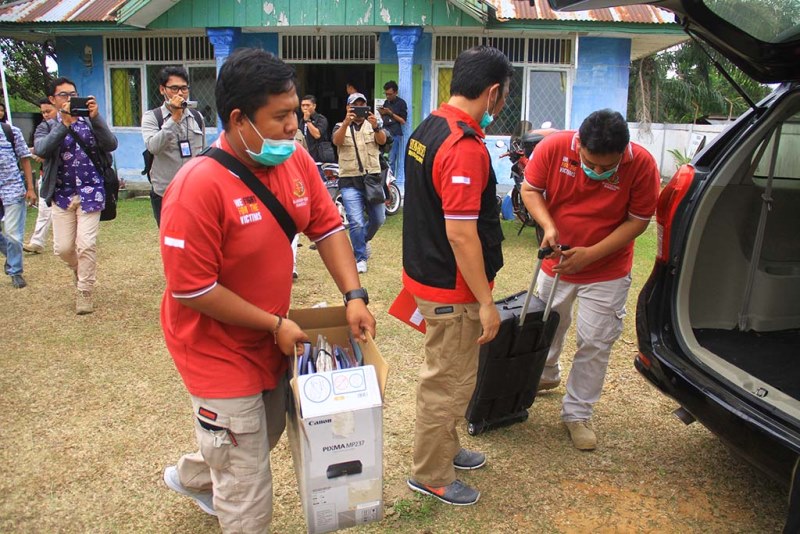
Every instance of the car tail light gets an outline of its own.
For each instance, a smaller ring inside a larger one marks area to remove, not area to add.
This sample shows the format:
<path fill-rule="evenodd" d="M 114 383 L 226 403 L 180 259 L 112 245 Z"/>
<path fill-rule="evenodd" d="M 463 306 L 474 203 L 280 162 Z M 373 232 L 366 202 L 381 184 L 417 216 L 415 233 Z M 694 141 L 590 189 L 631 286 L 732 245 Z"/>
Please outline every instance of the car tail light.
<path fill-rule="evenodd" d="M 695 175 L 695 169 L 691 164 L 681 165 L 659 196 L 656 213 L 657 233 L 657 250 L 656 261 L 664 263 L 669 261 L 670 235 L 677 207 L 687 193 Z"/>
<path fill-rule="evenodd" d="M 639 361 L 645 368 L 649 369 L 652 365 L 650 360 L 646 355 L 641 352 L 639 352 L 636 357 Z"/>

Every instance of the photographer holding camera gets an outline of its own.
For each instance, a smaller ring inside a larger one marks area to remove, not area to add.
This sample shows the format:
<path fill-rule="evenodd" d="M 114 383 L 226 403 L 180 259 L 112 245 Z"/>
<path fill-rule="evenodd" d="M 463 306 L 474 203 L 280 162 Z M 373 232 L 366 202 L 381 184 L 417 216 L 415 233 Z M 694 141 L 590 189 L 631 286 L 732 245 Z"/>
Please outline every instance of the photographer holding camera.
<path fill-rule="evenodd" d="M 49 100 L 59 112 L 57 118 L 46 121 L 46 127 L 38 127 L 35 132 L 34 151 L 44 162 L 41 190 L 41 195 L 52 209 L 52 219 L 55 253 L 73 270 L 76 289 L 76 314 L 81 315 L 94 312 L 92 293 L 96 279 L 97 238 L 101 213 L 107 201 L 102 170 L 96 168 L 93 160 L 110 157 L 108 153 L 117 149 L 118 141 L 100 114 L 94 97 L 79 98 L 75 83 L 64 77 L 54 79 L 49 89 Z"/>
<path fill-rule="evenodd" d="M 339 186 L 348 220 L 350 236 L 359 273 L 367 273 L 367 261 L 370 255 L 369 243 L 385 220 L 385 203 L 368 202 L 364 181 L 381 173 L 379 145 L 387 143 L 387 134 L 379 123 L 378 118 L 368 109 L 365 95 L 355 92 L 347 97 L 347 114 L 344 121 L 334 126 L 332 140 L 338 148 L 339 170 Z M 365 221 L 365 212 L 369 219 Z"/>
<path fill-rule="evenodd" d="M 161 207 L 164 193 L 180 168 L 187 162 L 202 151 L 205 146 L 205 129 L 204 120 L 200 112 L 196 110 L 196 102 L 189 100 L 188 72 L 181 66 L 166 66 L 159 72 L 159 90 L 164 99 L 163 105 L 148 111 L 143 115 L 141 129 L 146 149 L 144 154 L 145 162 L 145 171 L 151 184 L 150 200 L 156 224 L 160 226 Z"/>

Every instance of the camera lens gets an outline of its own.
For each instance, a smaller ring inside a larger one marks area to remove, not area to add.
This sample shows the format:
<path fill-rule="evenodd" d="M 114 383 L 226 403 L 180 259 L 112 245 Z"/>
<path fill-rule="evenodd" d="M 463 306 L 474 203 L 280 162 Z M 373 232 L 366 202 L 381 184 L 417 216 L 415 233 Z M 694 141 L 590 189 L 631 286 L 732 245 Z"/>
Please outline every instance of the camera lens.
<path fill-rule="evenodd" d="M 183 101 L 181 104 L 181 108 L 187 108 L 188 104 L 187 101 Z"/>

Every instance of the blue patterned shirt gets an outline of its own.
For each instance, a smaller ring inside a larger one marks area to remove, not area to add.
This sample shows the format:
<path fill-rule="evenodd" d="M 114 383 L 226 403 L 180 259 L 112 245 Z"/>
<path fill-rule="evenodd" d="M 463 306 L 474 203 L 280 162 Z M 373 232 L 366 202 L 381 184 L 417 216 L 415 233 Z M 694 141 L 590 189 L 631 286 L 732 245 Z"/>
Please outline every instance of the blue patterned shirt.
<path fill-rule="evenodd" d="M 0 129 L 0 200 L 5 204 L 10 204 L 19 202 L 21 198 L 25 196 L 26 188 L 23 175 L 18 165 L 18 161 L 26 157 L 32 157 L 27 145 L 19 128 L 12 126 L 12 132 L 14 136 L 14 146 L 11 145 L 2 131 Z"/>
<path fill-rule="evenodd" d="M 59 155 L 61 162 L 58 172 L 58 183 L 55 189 L 53 200 L 60 208 L 67 209 L 73 195 L 80 195 L 81 209 L 85 212 L 92 212 L 101 211 L 105 206 L 105 194 L 102 176 L 97 171 L 90 158 L 77 142 L 72 135 L 68 134 L 62 142 Z M 86 146 L 91 148 L 97 145 L 92 129 L 82 118 L 71 126 L 73 132 L 78 135 Z"/>

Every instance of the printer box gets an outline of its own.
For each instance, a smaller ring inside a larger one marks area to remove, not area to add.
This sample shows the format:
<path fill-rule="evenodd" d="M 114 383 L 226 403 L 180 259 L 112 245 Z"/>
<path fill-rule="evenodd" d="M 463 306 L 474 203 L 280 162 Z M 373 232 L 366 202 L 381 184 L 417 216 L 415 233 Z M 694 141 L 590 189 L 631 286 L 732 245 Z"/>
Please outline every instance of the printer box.
<path fill-rule="evenodd" d="M 293 362 L 292 395 L 286 426 L 308 532 L 313 534 L 333 531 L 383 519 L 383 497 L 382 493 L 383 455 L 382 407 L 388 367 L 369 334 L 366 342 L 359 342 L 364 361 L 361 367 L 297 376 L 297 361 Z M 321 333 L 332 344 L 349 347 L 349 330 L 344 307 L 291 310 L 289 315 L 308 335 L 313 344 Z"/>

